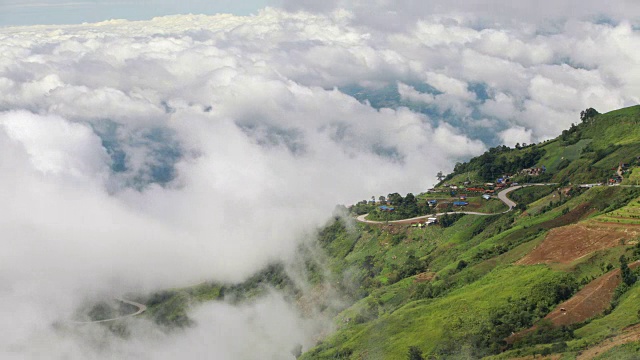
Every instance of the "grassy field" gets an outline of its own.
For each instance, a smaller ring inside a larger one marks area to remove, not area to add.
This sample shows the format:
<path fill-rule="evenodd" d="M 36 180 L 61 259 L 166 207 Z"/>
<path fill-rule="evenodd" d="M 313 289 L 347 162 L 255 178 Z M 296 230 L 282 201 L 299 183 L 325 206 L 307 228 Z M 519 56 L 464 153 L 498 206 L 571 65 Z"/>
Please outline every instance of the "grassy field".
<path fill-rule="evenodd" d="M 577 159 L 581 156 L 583 149 L 592 142 L 592 139 L 582 139 L 575 144 L 567 146 L 563 146 L 559 140 L 550 141 L 541 147 L 547 152 L 536 165 L 536 167 L 541 167 L 544 165 L 549 173 L 554 173 L 562 169 L 562 167 Z"/>
<path fill-rule="evenodd" d="M 518 297 L 529 292 L 530 287 L 550 281 L 558 275 L 545 266 L 525 267 L 510 266 L 497 269 L 479 281 L 456 291 L 443 298 L 428 300 L 413 301 L 392 313 L 383 315 L 378 319 L 366 325 L 356 325 L 331 337 L 305 355 L 302 359 L 331 359 L 342 354 L 349 354 L 350 358 L 359 358 L 364 355 L 373 358 L 405 358 L 408 346 L 418 346 L 425 352 L 433 351 L 442 341 L 461 341 L 471 335 L 479 333 L 488 319 L 490 312 L 505 304 L 508 298 Z"/>
<path fill-rule="evenodd" d="M 640 138 L 640 105 L 630 107 L 610 112 L 595 118 L 585 129 L 585 135 L 594 139 L 594 144 L 601 147 L 607 147 L 613 144 L 621 145 L 637 143 Z"/>

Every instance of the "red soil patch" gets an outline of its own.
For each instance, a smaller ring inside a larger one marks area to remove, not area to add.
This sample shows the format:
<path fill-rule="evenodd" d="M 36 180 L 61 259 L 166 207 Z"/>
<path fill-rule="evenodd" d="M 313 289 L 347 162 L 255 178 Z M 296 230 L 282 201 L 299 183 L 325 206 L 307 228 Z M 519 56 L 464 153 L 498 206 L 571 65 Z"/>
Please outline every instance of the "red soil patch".
<path fill-rule="evenodd" d="M 544 318 L 551 321 L 553 325 L 557 326 L 568 325 L 584 321 L 604 311 L 609 306 L 616 288 L 621 282 L 620 274 L 620 270 L 616 269 L 592 281 L 572 297 L 568 300 L 562 303 Z"/>
<path fill-rule="evenodd" d="M 622 239 L 628 240 L 636 236 L 628 232 L 617 229 L 605 229 L 589 227 L 583 224 L 576 224 L 553 229 L 549 233 L 543 242 L 527 255 L 516 263 L 520 265 L 530 265 L 544 263 L 570 263 L 591 253 L 600 250 L 617 246 Z"/>

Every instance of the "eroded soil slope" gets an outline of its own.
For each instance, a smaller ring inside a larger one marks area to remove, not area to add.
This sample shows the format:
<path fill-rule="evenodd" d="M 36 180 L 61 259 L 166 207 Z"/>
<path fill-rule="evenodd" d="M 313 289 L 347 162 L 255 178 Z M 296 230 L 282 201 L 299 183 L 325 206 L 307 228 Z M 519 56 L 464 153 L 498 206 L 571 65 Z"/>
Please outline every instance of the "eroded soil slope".
<path fill-rule="evenodd" d="M 579 259 L 596 251 L 621 245 L 622 240 L 629 241 L 637 236 L 636 232 L 631 232 L 616 228 L 608 228 L 591 226 L 587 224 L 576 224 L 552 229 L 543 242 L 527 255 L 516 263 L 520 265 L 531 265 L 543 263 L 563 263 L 567 264 Z"/>

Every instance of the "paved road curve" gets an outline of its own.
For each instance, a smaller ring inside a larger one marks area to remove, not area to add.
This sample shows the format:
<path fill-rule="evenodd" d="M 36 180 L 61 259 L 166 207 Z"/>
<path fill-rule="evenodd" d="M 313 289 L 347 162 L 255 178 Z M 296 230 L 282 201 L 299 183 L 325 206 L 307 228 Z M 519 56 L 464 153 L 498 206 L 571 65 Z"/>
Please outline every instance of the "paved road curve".
<path fill-rule="evenodd" d="M 535 186 L 549 186 L 558 185 L 555 183 L 535 183 L 533 184 L 528 184 L 513 186 L 503 190 L 497 194 L 499 199 L 509 207 L 509 209 L 500 213 L 487 213 L 463 211 L 453 212 L 446 212 L 421 216 L 412 218 L 392 221 L 374 221 L 365 219 L 368 214 L 361 215 L 356 218 L 356 220 L 363 223 L 376 224 L 408 224 L 417 221 L 426 219 L 430 217 L 436 217 L 448 214 L 462 214 L 486 216 L 496 215 L 505 213 L 511 211 L 517 204 L 506 196 L 513 191 L 517 190 L 524 187 Z"/>

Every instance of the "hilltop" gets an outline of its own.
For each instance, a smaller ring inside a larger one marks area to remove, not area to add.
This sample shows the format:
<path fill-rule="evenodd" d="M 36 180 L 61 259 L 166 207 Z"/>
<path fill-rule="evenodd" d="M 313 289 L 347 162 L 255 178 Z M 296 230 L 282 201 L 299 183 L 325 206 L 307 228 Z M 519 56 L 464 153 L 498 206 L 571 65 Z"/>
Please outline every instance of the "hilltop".
<path fill-rule="evenodd" d="M 444 178 L 444 182 L 460 183 L 469 180 L 492 182 L 501 175 L 508 174 L 514 177 L 514 181 L 527 182 L 555 182 L 563 184 L 598 183 L 609 183 L 636 184 L 640 179 L 640 173 L 631 170 L 640 163 L 640 106 L 635 106 L 599 115 L 593 108 L 584 111 L 578 124 L 574 124 L 557 138 L 538 144 L 517 144 L 515 148 L 503 146 L 492 148 L 486 153 L 467 162 L 456 164 L 453 172 Z"/>

